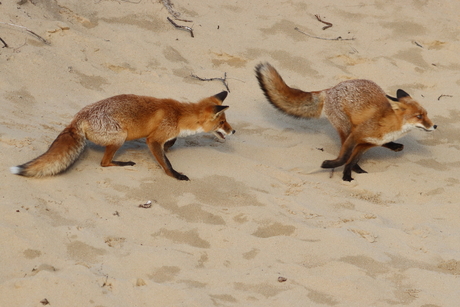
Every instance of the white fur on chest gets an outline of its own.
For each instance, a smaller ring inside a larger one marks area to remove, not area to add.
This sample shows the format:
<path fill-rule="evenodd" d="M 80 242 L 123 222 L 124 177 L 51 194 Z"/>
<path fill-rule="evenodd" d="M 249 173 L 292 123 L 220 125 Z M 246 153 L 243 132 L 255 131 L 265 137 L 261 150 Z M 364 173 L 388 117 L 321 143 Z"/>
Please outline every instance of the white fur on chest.
<path fill-rule="evenodd" d="M 382 145 L 386 143 L 394 141 L 400 138 L 406 134 L 412 129 L 416 126 L 407 123 L 405 124 L 404 124 L 400 130 L 394 131 L 384 134 L 381 138 L 369 137 L 365 138 L 364 140 L 369 143 L 381 146 Z"/>
<path fill-rule="evenodd" d="M 203 128 L 199 127 L 201 128 L 199 128 L 195 130 L 185 129 L 180 131 L 178 137 L 184 137 L 192 135 L 199 133 L 204 132 Z"/>

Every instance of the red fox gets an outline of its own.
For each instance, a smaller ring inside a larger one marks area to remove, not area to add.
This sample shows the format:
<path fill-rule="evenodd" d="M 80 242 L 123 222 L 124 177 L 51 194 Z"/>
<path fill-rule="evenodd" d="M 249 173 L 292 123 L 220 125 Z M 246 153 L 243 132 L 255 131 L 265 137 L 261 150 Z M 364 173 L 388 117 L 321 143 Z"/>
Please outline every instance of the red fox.
<path fill-rule="evenodd" d="M 395 151 L 403 151 L 403 145 L 393 142 L 407 133 L 414 127 L 420 128 L 426 131 L 432 131 L 437 128 L 427 116 L 426 110 L 422 107 L 404 91 L 400 89 L 397 92 L 397 98 L 390 97 L 374 82 L 367 80 L 354 80 L 344 81 L 331 88 L 320 91 L 306 92 L 287 86 L 274 67 L 267 63 L 260 63 L 255 69 L 257 79 L 261 88 L 269 102 L 279 110 L 294 117 L 311 118 L 320 117 L 323 108 L 326 116 L 337 131 L 340 137 L 342 146 L 338 157 L 334 160 L 326 160 L 322 163 L 321 168 L 334 168 L 344 165 L 343 181 L 352 181 L 351 172 L 366 173 L 358 164 L 359 159 L 365 151 L 376 146 L 382 146 Z"/>
<path fill-rule="evenodd" d="M 221 104 L 227 96 L 227 91 L 218 94 L 204 99 L 196 103 L 184 103 L 171 99 L 160 99 L 152 97 L 132 95 L 119 95 L 105 99 L 87 106 L 77 113 L 71 123 L 62 131 L 44 154 L 29 162 L 10 169 L 13 174 L 31 177 L 38 177 L 54 175 L 64 171 L 74 163 L 85 147 L 87 139 L 106 148 L 100 166 L 118 166 L 135 165 L 134 162 L 113 161 L 112 159 L 117 150 L 127 141 L 146 137 L 147 145 L 159 164 L 168 175 L 180 180 L 189 180 L 188 177 L 174 170 L 164 152 L 175 143 L 176 138 L 202 132 L 213 132 L 220 140 L 235 132 L 227 121 L 224 112 L 228 107 Z"/>

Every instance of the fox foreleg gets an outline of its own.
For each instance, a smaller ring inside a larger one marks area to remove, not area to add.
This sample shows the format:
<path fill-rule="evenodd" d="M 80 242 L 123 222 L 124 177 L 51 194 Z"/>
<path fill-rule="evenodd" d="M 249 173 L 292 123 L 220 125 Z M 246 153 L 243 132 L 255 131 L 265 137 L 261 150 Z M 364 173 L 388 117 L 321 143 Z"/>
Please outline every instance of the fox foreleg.
<path fill-rule="evenodd" d="M 356 145 L 350 157 L 345 166 L 343 173 L 343 178 L 342 176 L 343 181 L 352 181 L 353 179 L 351 175 L 352 171 L 354 171 L 358 173 L 368 173 L 365 171 L 357 164 L 363 153 L 369 149 L 370 148 L 375 146 L 376 145 L 365 143 L 364 144 L 360 144 Z"/>
<path fill-rule="evenodd" d="M 164 170 L 166 174 L 179 180 L 190 180 L 187 176 L 180 173 L 174 170 L 170 162 L 166 156 L 164 150 L 164 145 L 159 143 L 158 142 L 147 139 L 147 143 L 149 148 L 156 159 L 157 161 Z"/>
<path fill-rule="evenodd" d="M 391 142 L 389 142 L 382 145 L 381 146 L 389 149 L 396 152 L 402 151 L 404 147 L 404 145 L 399 143 Z"/>
<path fill-rule="evenodd" d="M 352 171 L 356 172 L 357 173 L 366 173 L 368 172 L 364 170 L 356 163 L 353 167 Z"/>
<path fill-rule="evenodd" d="M 175 139 L 172 139 L 168 141 L 163 145 L 164 151 L 168 151 L 170 147 L 172 147 L 175 143 L 177 138 L 173 138 Z"/>

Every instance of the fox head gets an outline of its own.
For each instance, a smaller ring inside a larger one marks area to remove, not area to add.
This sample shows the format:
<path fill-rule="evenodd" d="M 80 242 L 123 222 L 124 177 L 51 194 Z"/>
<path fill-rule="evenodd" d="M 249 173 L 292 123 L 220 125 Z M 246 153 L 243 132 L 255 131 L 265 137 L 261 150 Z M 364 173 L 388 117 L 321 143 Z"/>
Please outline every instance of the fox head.
<path fill-rule="evenodd" d="M 427 111 L 416 101 L 407 93 L 401 89 L 397 89 L 397 98 L 392 97 L 387 95 L 387 98 L 390 99 L 390 103 L 392 107 L 396 114 L 400 115 L 403 119 L 403 125 L 407 125 L 409 129 L 413 127 L 420 128 L 426 131 L 433 131 L 438 127 L 427 117 Z"/>
<path fill-rule="evenodd" d="M 222 105 L 222 103 L 227 96 L 228 92 L 224 91 L 220 93 L 210 97 L 204 100 L 207 105 L 203 111 L 201 115 L 201 125 L 205 132 L 212 132 L 219 140 L 224 140 L 227 135 L 235 134 L 235 130 L 231 126 L 226 120 L 225 111 L 230 107 Z"/>

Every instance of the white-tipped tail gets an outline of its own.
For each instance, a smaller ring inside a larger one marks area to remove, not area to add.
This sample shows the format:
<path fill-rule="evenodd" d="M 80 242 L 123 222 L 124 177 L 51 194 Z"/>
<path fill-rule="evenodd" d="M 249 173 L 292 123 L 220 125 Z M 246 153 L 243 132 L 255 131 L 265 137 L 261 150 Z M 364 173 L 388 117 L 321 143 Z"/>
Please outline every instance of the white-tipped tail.
<path fill-rule="evenodd" d="M 16 174 L 17 175 L 21 173 L 22 169 L 20 166 L 12 166 L 14 167 L 10 167 L 10 171 L 12 174 Z"/>
<path fill-rule="evenodd" d="M 45 153 L 38 157 L 24 164 L 16 166 L 10 168 L 10 171 L 14 174 L 29 177 L 39 177 L 55 175 L 67 169 L 70 165 L 74 163 L 85 147 L 86 141 L 84 134 L 73 127 L 70 126 L 63 130 Z"/>

